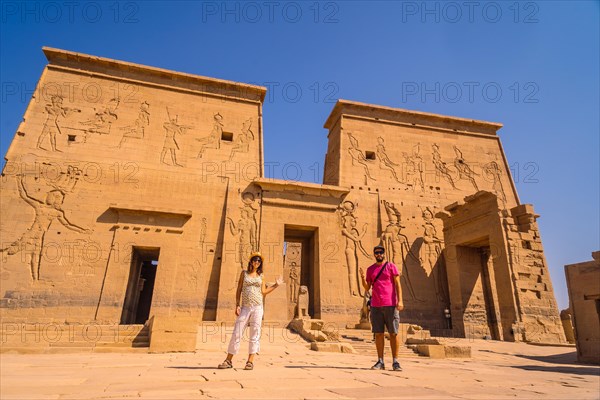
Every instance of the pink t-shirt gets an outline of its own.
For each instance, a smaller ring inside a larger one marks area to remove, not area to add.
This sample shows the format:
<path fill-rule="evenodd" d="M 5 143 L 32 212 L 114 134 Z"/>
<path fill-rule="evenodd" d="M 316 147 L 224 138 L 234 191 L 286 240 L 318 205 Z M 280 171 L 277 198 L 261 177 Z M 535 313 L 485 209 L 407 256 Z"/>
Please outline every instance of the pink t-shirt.
<path fill-rule="evenodd" d="M 372 307 L 395 306 L 397 305 L 397 298 L 394 277 L 399 275 L 397 268 L 393 263 L 387 261 L 387 265 L 377 280 L 373 284 L 373 280 L 378 276 L 380 270 L 386 263 L 385 261 L 381 266 L 374 264 L 367 269 L 366 278 L 367 282 L 372 284 L 372 292 L 371 305 Z"/>

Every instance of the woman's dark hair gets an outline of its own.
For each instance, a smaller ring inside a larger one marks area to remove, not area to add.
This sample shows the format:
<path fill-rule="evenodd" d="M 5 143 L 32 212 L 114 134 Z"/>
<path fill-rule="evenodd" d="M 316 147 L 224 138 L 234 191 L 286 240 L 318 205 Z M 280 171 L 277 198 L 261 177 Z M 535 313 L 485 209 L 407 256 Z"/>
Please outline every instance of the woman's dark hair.
<path fill-rule="evenodd" d="M 252 269 L 252 260 L 258 258 L 260 261 L 260 265 L 257 269 L 257 273 L 260 275 L 262 275 L 263 271 L 263 262 L 261 257 L 254 257 L 248 261 L 247 271 L 250 272 Z"/>

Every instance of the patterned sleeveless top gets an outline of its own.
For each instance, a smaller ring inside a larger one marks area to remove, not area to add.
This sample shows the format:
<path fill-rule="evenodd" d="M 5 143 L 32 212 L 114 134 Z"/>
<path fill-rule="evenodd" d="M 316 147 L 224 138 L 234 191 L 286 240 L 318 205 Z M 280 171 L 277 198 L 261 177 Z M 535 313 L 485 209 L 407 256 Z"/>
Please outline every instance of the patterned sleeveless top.
<path fill-rule="evenodd" d="M 262 285 L 262 275 L 255 277 L 250 277 L 246 271 L 244 271 L 243 283 L 241 297 L 241 306 L 263 305 L 263 297 L 261 289 Z"/>

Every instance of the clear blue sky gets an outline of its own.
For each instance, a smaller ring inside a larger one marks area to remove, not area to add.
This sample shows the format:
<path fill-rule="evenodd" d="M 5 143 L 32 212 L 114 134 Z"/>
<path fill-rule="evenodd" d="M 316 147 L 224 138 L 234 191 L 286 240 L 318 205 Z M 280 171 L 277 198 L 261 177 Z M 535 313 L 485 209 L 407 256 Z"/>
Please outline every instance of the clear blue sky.
<path fill-rule="evenodd" d="M 327 140 L 322 126 L 337 98 L 504 123 L 499 133 L 523 203 L 532 203 L 537 213 L 546 255 L 560 309 L 568 306 L 563 265 L 591 259 L 591 252 L 600 249 L 599 105 L 599 3 L 590 1 L 476 2 L 471 7 L 463 2 L 266 2 L 118 2 L 111 1 L 45 2 L 2 1 L 0 52 L 1 93 L 0 150 L 4 155 L 46 62 L 40 47 L 47 46 L 207 76 L 269 86 L 264 112 L 265 157 L 276 178 L 295 178 L 281 175 L 286 163 L 295 162 L 303 166 L 300 180 L 320 183 Z M 315 162 L 321 170 L 315 175 Z"/>

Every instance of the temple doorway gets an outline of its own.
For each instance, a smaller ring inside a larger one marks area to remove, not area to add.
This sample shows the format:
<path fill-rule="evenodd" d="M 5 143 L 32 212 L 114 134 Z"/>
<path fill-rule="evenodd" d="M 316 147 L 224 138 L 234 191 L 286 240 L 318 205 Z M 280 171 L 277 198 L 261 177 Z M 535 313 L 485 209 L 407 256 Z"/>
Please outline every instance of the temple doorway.
<path fill-rule="evenodd" d="M 143 324 L 149 319 L 156 274 L 160 250 L 159 248 L 132 247 L 132 258 L 129 277 L 121 319 L 121 324 Z"/>
<path fill-rule="evenodd" d="M 284 242 L 284 279 L 288 284 L 286 297 L 288 301 L 288 315 L 290 319 L 294 318 L 298 299 L 301 301 L 308 295 L 308 313 L 312 318 L 319 319 L 321 315 L 320 300 L 320 293 L 318 259 L 318 228 L 313 227 L 290 225 L 285 225 Z M 307 289 L 308 294 L 302 293 L 301 289 L 304 285 Z"/>

